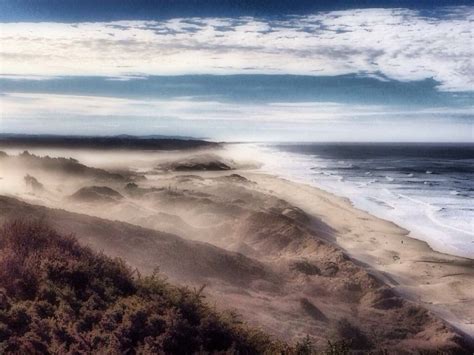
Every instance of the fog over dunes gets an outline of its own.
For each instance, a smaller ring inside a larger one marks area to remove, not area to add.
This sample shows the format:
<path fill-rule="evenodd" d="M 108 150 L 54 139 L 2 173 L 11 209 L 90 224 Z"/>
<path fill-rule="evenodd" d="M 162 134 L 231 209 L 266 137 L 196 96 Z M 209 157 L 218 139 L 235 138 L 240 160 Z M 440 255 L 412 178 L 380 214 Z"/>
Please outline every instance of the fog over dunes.
<path fill-rule="evenodd" d="M 0 200 L 0 222 L 4 223 L 16 219 L 41 220 L 63 235 L 74 234 L 80 243 L 112 257 L 119 257 L 143 275 L 150 275 L 157 269 L 173 283 L 199 288 L 205 284 L 204 293 L 219 311 L 233 310 L 251 325 L 259 327 L 276 338 L 294 344 L 308 336 L 315 349 L 325 349 L 328 340 L 359 350 L 389 349 L 396 351 L 411 349 L 443 349 L 449 352 L 461 352 L 469 348 L 468 325 L 446 316 L 458 329 L 437 317 L 443 312 L 435 306 L 430 313 L 421 305 L 408 300 L 404 291 L 383 274 L 360 264 L 335 243 L 345 228 L 342 221 L 363 217 L 349 207 L 336 207 L 338 203 L 318 194 L 306 191 L 259 173 L 256 152 L 220 144 L 217 148 L 178 151 L 50 149 L 53 158 L 40 155 L 41 148 L 30 147 L 31 153 L 19 153 L 9 149 L 0 159 L 2 188 Z M 341 221 L 328 223 L 325 215 L 311 214 L 279 195 L 284 191 L 296 198 L 319 200 L 324 211 L 340 208 Z M 367 219 L 367 226 L 360 225 L 369 236 L 387 233 L 410 243 L 403 231 L 386 223 Z M 474 266 L 454 258 L 444 272 L 461 272 Z M 466 296 L 462 287 L 446 309 L 455 312 L 458 299 Z M 62 170 L 56 167 L 65 163 L 83 168 Z M 32 189 L 32 178 L 43 188 Z M 66 152 L 71 153 L 75 158 L 57 157 Z M 84 165 L 82 158 L 93 166 Z M 468 289 L 469 279 L 463 279 Z M 169 169 L 182 166 L 186 169 Z"/>

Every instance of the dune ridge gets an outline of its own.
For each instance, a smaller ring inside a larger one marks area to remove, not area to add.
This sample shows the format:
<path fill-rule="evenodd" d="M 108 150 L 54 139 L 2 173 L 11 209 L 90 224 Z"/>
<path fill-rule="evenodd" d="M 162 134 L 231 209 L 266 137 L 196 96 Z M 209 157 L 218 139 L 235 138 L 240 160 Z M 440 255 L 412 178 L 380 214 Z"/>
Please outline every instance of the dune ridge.
<path fill-rule="evenodd" d="M 417 299 L 405 290 L 407 283 L 396 281 L 391 269 L 378 268 L 356 251 L 363 247 L 347 242 L 358 235 L 368 252 L 380 245 L 384 263 L 389 258 L 394 262 L 394 244 L 385 248 L 377 238 L 393 239 L 393 244 L 404 238 L 406 248 L 413 246 L 413 254 L 420 249 L 397 227 L 356 210 L 345 201 L 321 191 L 246 169 L 237 163 L 232 171 L 203 171 L 198 168 L 180 172 L 157 169 L 154 163 L 145 179 L 133 181 L 109 180 L 105 185 L 124 197 L 113 201 L 70 199 L 63 193 L 51 193 L 46 203 L 39 192 L 32 201 L 52 208 L 27 203 L 32 195 L 19 195 L 25 202 L 4 195 L 0 200 L 0 220 L 7 221 L 16 215 L 46 219 L 61 233 L 75 233 L 79 242 L 112 256 L 119 256 L 146 275 L 157 267 L 175 283 L 198 286 L 206 284 L 205 293 L 219 309 L 233 309 L 252 325 L 259 326 L 280 339 L 291 342 L 303 339 L 308 335 L 317 348 L 322 349 L 330 338 L 345 341 L 355 350 L 428 351 L 442 350 L 451 353 L 467 353 L 472 346 L 468 335 L 441 320 L 442 313 Z M 96 187 L 94 179 L 81 180 L 75 191 Z M 439 309 L 453 311 L 454 301 Z M 459 301 L 469 284 L 456 296 Z M 190 161 L 189 153 L 183 153 L 183 160 Z M 163 162 L 169 162 L 171 157 L 163 155 Z M 45 184 L 49 191 L 56 191 L 55 187 Z M 471 267 L 468 263 L 463 270 L 468 273 Z M 452 268 L 458 265 L 453 258 Z"/>

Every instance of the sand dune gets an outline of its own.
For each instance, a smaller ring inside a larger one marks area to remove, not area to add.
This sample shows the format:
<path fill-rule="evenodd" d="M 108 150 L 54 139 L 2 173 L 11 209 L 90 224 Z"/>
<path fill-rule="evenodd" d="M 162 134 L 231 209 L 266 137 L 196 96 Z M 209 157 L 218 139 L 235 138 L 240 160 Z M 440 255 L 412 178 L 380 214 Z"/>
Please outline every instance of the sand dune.
<path fill-rule="evenodd" d="M 25 199 L 57 209 L 36 206 L 8 197 L 0 198 L 0 219 L 21 218 L 44 218 L 62 233 L 75 233 L 81 242 L 112 256 L 120 256 L 143 273 L 150 273 L 157 267 L 173 281 L 196 286 L 207 284 L 206 292 L 218 308 L 236 310 L 244 319 L 282 339 L 292 341 L 309 335 L 318 347 L 326 346 L 328 339 L 347 339 L 354 349 L 423 350 L 441 350 L 454 353 L 468 350 L 469 337 L 444 322 L 444 318 L 468 333 L 469 328 L 472 276 L 472 262 L 444 256 L 428 250 L 426 245 L 410 238 L 398 227 L 354 209 L 347 201 L 315 189 L 249 170 L 219 171 L 209 172 L 198 169 L 184 173 L 157 169 L 154 163 L 147 178 L 133 183 L 112 179 L 104 185 L 122 197 L 111 200 L 99 199 L 71 199 L 58 191 L 53 199 L 46 201 L 39 196 L 18 195 Z M 75 184 L 75 191 L 98 191 L 93 179 Z M 445 292 L 446 297 L 436 296 L 433 285 Z M 57 182 L 51 181 L 47 189 L 57 192 Z M 170 156 L 162 156 L 163 162 L 170 161 Z"/>
<path fill-rule="evenodd" d="M 195 284 L 205 283 L 209 279 L 227 280 L 230 284 L 245 285 L 254 280 L 263 277 L 277 279 L 269 273 L 261 263 L 249 259 L 240 254 L 225 251 L 206 243 L 185 240 L 177 236 L 144 228 L 121 222 L 107 220 L 57 209 L 51 209 L 40 206 L 31 205 L 12 198 L 0 197 L 0 217 L 3 221 L 15 219 L 38 219 L 43 221 L 65 235 L 74 234 L 81 243 L 87 244 L 112 256 L 122 258 L 141 272 L 148 274 L 154 272 L 157 267 L 166 275 L 176 281 L 191 281 Z"/>

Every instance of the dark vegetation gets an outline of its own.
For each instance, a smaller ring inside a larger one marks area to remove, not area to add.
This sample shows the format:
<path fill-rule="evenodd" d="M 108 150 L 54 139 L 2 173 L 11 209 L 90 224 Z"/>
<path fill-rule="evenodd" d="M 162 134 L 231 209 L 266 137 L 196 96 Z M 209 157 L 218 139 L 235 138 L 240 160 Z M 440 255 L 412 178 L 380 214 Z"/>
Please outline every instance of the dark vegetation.
<path fill-rule="evenodd" d="M 0 158 L 12 163 L 19 163 L 23 166 L 28 169 L 44 171 L 45 170 L 49 172 L 67 175 L 72 175 L 78 177 L 98 179 L 106 181 L 113 180 L 123 181 L 130 177 L 123 174 L 113 173 L 102 169 L 89 167 L 72 158 L 55 158 L 47 156 L 42 157 L 32 154 L 27 151 L 25 151 L 17 156 L 12 156 L 0 154 Z"/>
<path fill-rule="evenodd" d="M 28 174 L 24 177 L 25 184 L 34 192 L 39 192 L 43 190 L 44 190 L 44 185 L 41 183 L 34 177 Z"/>
<path fill-rule="evenodd" d="M 253 182 L 242 176 L 238 174 L 230 174 L 230 175 L 218 177 L 216 179 L 221 181 L 234 183 L 249 184 L 255 184 L 255 182 Z"/>
<path fill-rule="evenodd" d="M 347 343 L 351 348 L 364 350 L 372 348 L 372 344 L 365 334 L 362 333 L 359 328 L 354 325 L 344 318 L 338 320 L 333 330 L 335 333 L 332 337 L 338 341 L 334 344 L 340 344 Z"/>
<path fill-rule="evenodd" d="M 273 340 L 260 331 L 249 328 L 230 313 L 218 313 L 203 302 L 202 290 L 174 287 L 156 275 L 145 277 L 137 276 L 119 259 L 114 260 L 79 245 L 74 238 L 61 236 L 43 224 L 15 222 L 5 225 L 0 231 L 0 353 L 53 353 L 57 354 L 72 353 L 177 353 L 182 354 L 199 352 L 264 353 L 305 353 L 311 345 L 303 343 L 294 348 Z"/>
<path fill-rule="evenodd" d="M 307 261 L 303 260 L 301 261 L 297 261 L 293 262 L 290 266 L 291 269 L 302 273 L 308 275 L 317 275 L 321 274 L 321 272 L 319 268 L 315 265 Z"/>
<path fill-rule="evenodd" d="M 219 157 L 212 154 L 202 154 L 163 164 L 159 167 L 164 170 L 179 171 L 185 172 L 188 171 L 226 171 L 234 169 L 229 162 L 225 162 Z"/>
<path fill-rule="evenodd" d="M 88 202 L 116 202 L 124 197 L 118 192 L 106 186 L 87 186 L 89 187 L 84 187 L 80 189 L 72 195 L 70 197 L 71 199 L 83 201 Z"/>
<path fill-rule="evenodd" d="M 301 306 L 309 316 L 319 321 L 328 321 L 328 318 L 311 302 L 306 298 L 301 298 L 300 300 L 300 304 Z"/>
<path fill-rule="evenodd" d="M 12 148 L 24 147 L 37 148 L 63 148 L 86 149 L 126 149 L 149 150 L 169 150 L 182 149 L 209 148 L 218 146 L 218 143 L 209 142 L 202 140 L 185 138 L 159 137 L 149 136 L 145 137 L 125 135 L 115 136 L 66 136 L 44 135 L 10 135 L 0 135 L 0 146 Z"/>
<path fill-rule="evenodd" d="M 175 171 L 222 171 L 231 170 L 231 167 L 224 163 L 216 161 L 210 161 L 212 162 L 199 163 L 195 163 L 191 162 L 187 163 L 177 164 L 174 168 Z"/>

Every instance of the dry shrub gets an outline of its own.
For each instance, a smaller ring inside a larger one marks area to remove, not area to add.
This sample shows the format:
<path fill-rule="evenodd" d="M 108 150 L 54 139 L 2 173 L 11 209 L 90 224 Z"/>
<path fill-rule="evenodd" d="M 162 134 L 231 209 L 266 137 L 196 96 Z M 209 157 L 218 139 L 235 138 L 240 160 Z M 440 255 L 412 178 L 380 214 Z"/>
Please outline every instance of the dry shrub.
<path fill-rule="evenodd" d="M 331 337 L 336 341 L 336 344 L 343 344 L 349 348 L 352 349 L 364 350 L 372 348 L 371 342 L 368 338 L 360 329 L 344 317 L 336 322 L 334 329 L 335 334 Z"/>
<path fill-rule="evenodd" d="M 188 353 L 203 352 L 258 353 L 296 353 L 294 349 L 273 340 L 262 332 L 248 327 L 231 313 L 218 313 L 203 302 L 201 290 L 197 291 L 170 285 L 157 275 L 146 277 L 133 277 L 132 271 L 119 259 L 114 260 L 79 245 L 73 237 L 59 235 L 43 223 L 25 223 L 16 221 L 5 225 L 0 231 L 0 353 L 31 353 L 54 354 L 77 353 Z"/>

